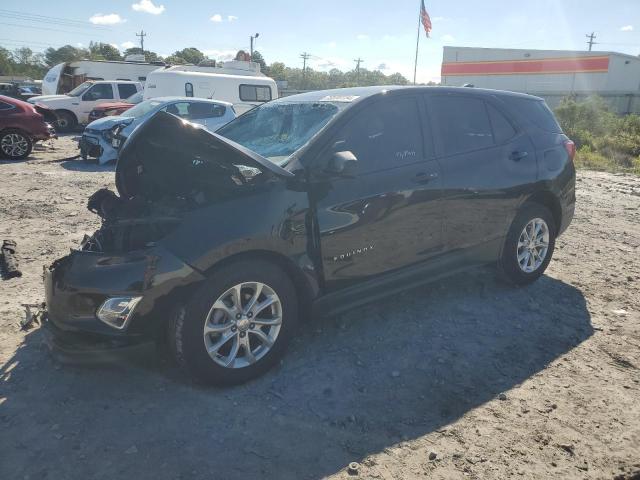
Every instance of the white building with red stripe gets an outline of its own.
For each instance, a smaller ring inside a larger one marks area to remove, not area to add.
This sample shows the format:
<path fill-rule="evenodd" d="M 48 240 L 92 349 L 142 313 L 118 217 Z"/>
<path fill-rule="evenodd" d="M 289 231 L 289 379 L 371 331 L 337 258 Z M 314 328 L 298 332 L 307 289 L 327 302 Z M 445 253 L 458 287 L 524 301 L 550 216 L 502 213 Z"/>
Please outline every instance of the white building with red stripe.
<path fill-rule="evenodd" d="M 640 113 L 640 58 L 630 55 L 613 52 L 507 49 L 456 47 L 444 46 L 441 74 L 441 84 L 451 86 L 459 86 L 471 84 L 477 87 L 499 89 L 533 94 L 544 97 L 553 108 L 566 95 L 583 97 L 595 94 L 602 96 L 618 113 Z"/>

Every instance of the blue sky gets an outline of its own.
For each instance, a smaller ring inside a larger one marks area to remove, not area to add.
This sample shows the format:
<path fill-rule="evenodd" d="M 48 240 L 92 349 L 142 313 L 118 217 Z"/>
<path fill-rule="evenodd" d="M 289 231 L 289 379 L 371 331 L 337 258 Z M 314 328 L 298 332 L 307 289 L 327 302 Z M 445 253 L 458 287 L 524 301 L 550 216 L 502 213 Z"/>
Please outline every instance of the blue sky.
<path fill-rule="evenodd" d="M 148 35 L 145 39 L 145 48 L 167 55 L 178 49 L 194 45 L 214 59 L 230 58 L 239 49 L 248 49 L 250 34 L 260 32 L 255 47 L 262 52 L 267 62 L 282 61 L 291 66 L 301 65 L 300 52 L 312 53 L 311 66 L 320 69 L 339 68 L 346 71 L 354 67 L 354 59 L 361 57 L 365 68 L 380 68 L 387 73 L 398 71 L 411 78 L 413 71 L 419 0 L 370 0 L 366 1 L 338 0 L 309 1 L 277 0 L 266 1 L 240 0 L 140 0 L 64 1 L 3 0 L 0 10 L 0 45 L 10 48 L 28 46 L 37 51 L 66 44 L 87 45 L 92 40 L 114 44 L 123 49 L 138 42 L 135 32 L 143 28 Z M 444 45 L 544 49 L 586 49 L 585 33 L 595 31 L 600 43 L 595 49 L 640 54 L 640 0 L 539 0 L 535 1 L 473 0 L 424 0 L 433 22 L 432 38 L 428 39 L 421 33 L 418 73 L 418 81 L 438 80 Z M 77 27 L 61 23 L 35 22 L 13 14 L 6 15 L 7 10 L 84 22 Z"/>

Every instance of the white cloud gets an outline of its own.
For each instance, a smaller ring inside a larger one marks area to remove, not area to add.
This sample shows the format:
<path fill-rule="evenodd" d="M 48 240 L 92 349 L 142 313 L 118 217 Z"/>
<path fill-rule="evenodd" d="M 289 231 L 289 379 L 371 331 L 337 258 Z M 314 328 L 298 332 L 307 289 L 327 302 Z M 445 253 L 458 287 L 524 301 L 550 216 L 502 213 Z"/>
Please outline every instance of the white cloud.
<path fill-rule="evenodd" d="M 219 14 L 215 14 L 209 19 L 213 22 L 217 23 L 222 22 L 222 16 Z"/>
<path fill-rule="evenodd" d="M 228 14 L 227 19 L 229 22 L 234 22 L 232 21 L 238 20 L 238 17 L 233 15 L 229 15 Z"/>
<path fill-rule="evenodd" d="M 337 43 L 334 41 L 332 41 L 326 44 L 326 46 L 330 48 L 335 48 L 337 47 Z"/>
<path fill-rule="evenodd" d="M 351 68 L 351 65 L 349 61 L 343 58 L 335 57 L 331 57 L 327 58 L 322 58 L 311 60 L 309 63 L 310 67 L 315 69 L 322 70 L 329 70 L 333 68 L 337 68 L 343 70 Z"/>
<path fill-rule="evenodd" d="M 84 47 L 84 44 L 82 42 L 78 42 L 76 45 L 77 47 L 82 48 Z"/>
<path fill-rule="evenodd" d="M 120 15 L 114 13 L 108 14 L 97 13 L 90 17 L 89 20 L 92 24 L 101 25 L 113 25 L 122 23 L 126 21 L 126 20 L 120 17 Z"/>
<path fill-rule="evenodd" d="M 622 31 L 627 32 L 633 31 L 634 28 L 633 25 L 625 25 L 627 26 L 623 26 L 619 29 Z"/>
<path fill-rule="evenodd" d="M 355 37 L 359 40 L 368 40 L 370 38 L 369 35 L 365 34 L 359 34 Z"/>
<path fill-rule="evenodd" d="M 443 21 L 447 19 L 446 18 L 442 16 L 437 16 L 432 18 L 433 23 L 438 23 Z"/>
<path fill-rule="evenodd" d="M 454 42 L 455 40 L 455 39 L 452 35 L 448 34 L 446 34 L 440 37 L 441 41 L 446 42 Z"/>
<path fill-rule="evenodd" d="M 222 61 L 231 60 L 235 58 L 237 50 L 223 50 L 212 49 L 208 50 L 201 50 L 207 57 L 214 58 L 215 60 Z"/>
<path fill-rule="evenodd" d="M 116 49 L 117 49 L 119 48 L 117 44 L 113 43 L 110 43 L 110 45 Z"/>
<path fill-rule="evenodd" d="M 127 41 L 120 44 L 121 47 L 126 50 L 127 49 L 131 48 L 136 47 L 136 44 L 134 42 L 130 41 Z"/>
<path fill-rule="evenodd" d="M 155 15 L 159 15 L 165 11 L 165 5 L 156 5 L 150 0 L 140 0 L 139 2 L 131 5 L 133 10 L 135 11 L 147 13 Z"/>

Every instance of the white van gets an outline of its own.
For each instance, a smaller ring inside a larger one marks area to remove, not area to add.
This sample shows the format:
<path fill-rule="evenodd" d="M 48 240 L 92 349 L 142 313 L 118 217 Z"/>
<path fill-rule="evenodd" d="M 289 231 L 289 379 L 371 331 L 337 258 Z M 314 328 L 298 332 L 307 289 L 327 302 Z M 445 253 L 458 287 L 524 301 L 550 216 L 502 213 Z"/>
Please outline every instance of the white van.
<path fill-rule="evenodd" d="M 278 92 L 276 82 L 272 79 L 261 74 L 246 75 L 229 73 L 222 73 L 224 69 L 219 69 L 221 73 L 213 73 L 198 71 L 188 71 L 171 68 L 159 69 L 148 74 L 144 94 L 144 99 L 167 96 L 181 96 L 203 98 L 225 101 L 233 104 L 235 111 L 239 115 L 262 103 L 278 98 Z"/>

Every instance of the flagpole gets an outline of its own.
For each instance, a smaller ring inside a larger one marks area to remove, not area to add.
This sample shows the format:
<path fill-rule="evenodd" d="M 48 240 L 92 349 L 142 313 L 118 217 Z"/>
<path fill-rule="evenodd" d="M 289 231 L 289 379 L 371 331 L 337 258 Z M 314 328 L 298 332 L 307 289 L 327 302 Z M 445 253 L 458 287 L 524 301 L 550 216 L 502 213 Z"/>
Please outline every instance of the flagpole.
<path fill-rule="evenodd" d="M 418 19 L 417 37 L 416 44 L 415 60 L 414 65 L 414 74 L 413 83 L 415 86 L 416 82 L 417 63 L 418 59 L 418 51 L 420 35 L 420 31 L 421 19 L 420 14 L 419 12 Z"/>

